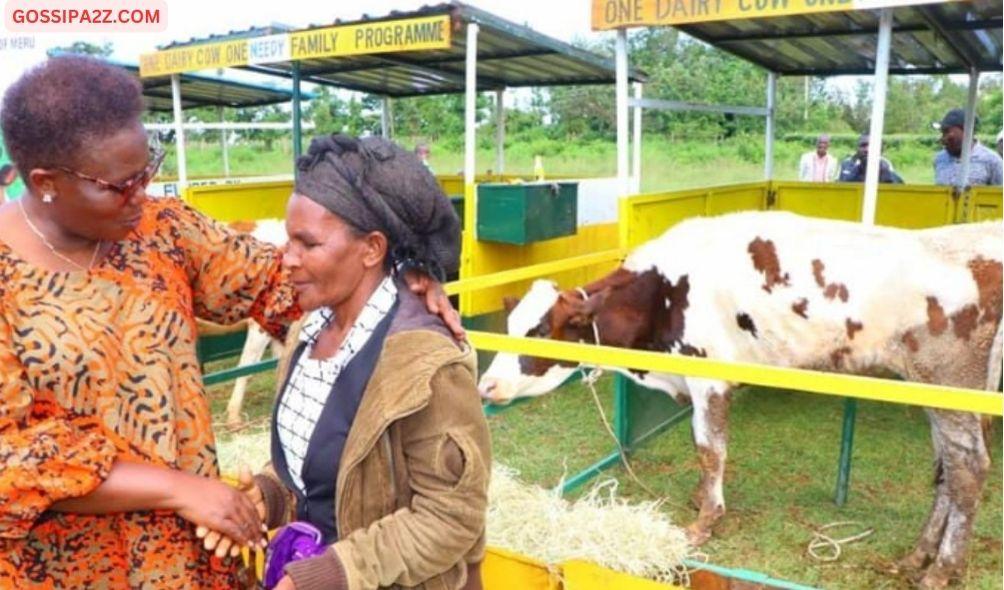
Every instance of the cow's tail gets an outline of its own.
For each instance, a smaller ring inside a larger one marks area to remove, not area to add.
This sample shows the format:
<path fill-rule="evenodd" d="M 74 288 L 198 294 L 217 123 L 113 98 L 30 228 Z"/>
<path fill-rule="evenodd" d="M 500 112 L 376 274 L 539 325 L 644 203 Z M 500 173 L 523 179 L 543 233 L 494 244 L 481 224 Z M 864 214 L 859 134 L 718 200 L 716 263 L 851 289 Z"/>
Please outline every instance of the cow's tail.
<path fill-rule="evenodd" d="M 998 328 L 991 347 L 988 359 L 987 376 L 985 387 L 986 391 L 1000 391 L 1002 387 L 1002 371 L 1004 371 L 1004 320 L 998 323 Z M 992 449 L 991 441 L 993 421 L 992 416 L 982 415 L 981 420 L 984 442 L 989 456 Z"/>

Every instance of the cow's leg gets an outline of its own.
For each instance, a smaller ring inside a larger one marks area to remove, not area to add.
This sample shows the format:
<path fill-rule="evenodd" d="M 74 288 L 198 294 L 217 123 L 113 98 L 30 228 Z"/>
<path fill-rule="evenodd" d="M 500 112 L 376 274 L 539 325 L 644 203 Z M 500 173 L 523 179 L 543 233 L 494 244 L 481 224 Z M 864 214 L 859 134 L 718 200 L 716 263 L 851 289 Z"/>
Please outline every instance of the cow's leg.
<path fill-rule="evenodd" d="M 688 527 L 688 536 L 692 544 L 697 545 L 701 544 L 710 538 L 713 525 L 725 514 L 725 505 L 723 488 L 725 465 L 727 454 L 727 422 L 731 388 L 728 384 L 720 382 L 701 382 L 697 385 L 688 380 L 690 387 L 693 406 L 693 435 L 701 472 L 697 488 L 693 495 L 694 501 L 699 503 L 699 512 L 697 520 Z"/>
<path fill-rule="evenodd" d="M 942 442 L 941 454 L 944 484 L 948 499 L 948 512 L 936 558 L 920 581 L 920 587 L 929 589 L 944 588 L 954 578 L 958 577 L 964 566 L 969 542 L 990 463 L 979 416 L 974 414 L 934 410 L 932 414 Z"/>
<path fill-rule="evenodd" d="M 271 348 L 274 358 L 280 358 L 283 356 L 285 348 L 282 342 L 276 339 L 271 339 Z"/>
<path fill-rule="evenodd" d="M 900 571 L 906 573 L 912 573 L 926 568 L 936 557 L 944 531 L 950 507 L 950 503 L 942 460 L 942 440 L 933 411 L 928 410 L 932 433 L 932 441 L 935 453 L 934 468 L 935 497 L 933 505 L 916 546 L 911 553 L 899 560 L 896 567 Z"/>
<path fill-rule="evenodd" d="M 980 417 L 974 414 L 941 410 L 928 410 L 936 455 L 936 491 L 934 503 L 914 551 L 899 562 L 901 570 L 919 569 L 920 585 L 925 588 L 942 588 L 962 569 L 973 524 L 989 465 L 989 456 L 984 441 Z M 968 338 L 959 338 L 952 330 L 938 336 L 930 336 L 930 326 L 919 326 L 908 332 L 914 340 L 902 357 L 905 361 L 899 369 L 908 380 L 976 389 L 995 390 L 999 381 L 1002 350 L 1002 325 L 981 324 Z"/>
<path fill-rule="evenodd" d="M 239 362 L 239 366 L 248 365 L 259 361 L 262 357 L 272 338 L 254 322 L 249 322 L 246 339 Z M 241 377 L 236 380 L 227 408 L 227 426 L 234 426 L 240 425 L 242 421 L 241 412 L 249 377 Z"/>

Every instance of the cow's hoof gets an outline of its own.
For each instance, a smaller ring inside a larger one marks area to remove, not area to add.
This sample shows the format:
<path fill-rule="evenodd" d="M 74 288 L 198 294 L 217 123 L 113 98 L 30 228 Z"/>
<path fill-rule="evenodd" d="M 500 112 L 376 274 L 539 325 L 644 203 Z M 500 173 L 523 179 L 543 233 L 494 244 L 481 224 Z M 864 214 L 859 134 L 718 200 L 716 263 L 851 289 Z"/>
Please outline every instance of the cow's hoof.
<path fill-rule="evenodd" d="M 946 588 L 950 583 L 953 576 L 942 568 L 932 566 L 927 571 L 920 579 L 917 583 L 917 588 L 921 590 L 938 590 Z"/>
<path fill-rule="evenodd" d="M 700 546 L 706 542 L 711 538 L 711 532 L 710 528 L 701 526 L 695 523 L 690 525 L 686 529 L 686 533 L 689 544 L 694 547 Z"/>
<path fill-rule="evenodd" d="M 911 575 L 921 571 L 931 563 L 933 558 L 929 553 L 916 549 L 914 551 L 898 560 L 889 567 L 889 572 L 898 575 Z"/>

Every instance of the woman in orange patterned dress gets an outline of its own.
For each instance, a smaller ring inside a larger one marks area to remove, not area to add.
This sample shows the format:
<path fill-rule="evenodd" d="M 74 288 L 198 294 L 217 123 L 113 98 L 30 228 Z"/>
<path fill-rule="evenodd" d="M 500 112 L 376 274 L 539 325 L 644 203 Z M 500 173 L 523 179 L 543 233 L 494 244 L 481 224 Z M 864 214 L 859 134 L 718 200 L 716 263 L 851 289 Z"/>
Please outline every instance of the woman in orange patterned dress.
<path fill-rule="evenodd" d="M 258 512 L 245 495 L 220 482 L 210 413 L 195 352 L 197 317 L 225 325 L 251 316 L 277 338 L 300 313 L 276 249 L 231 232 L 174 199 L 148 200 L 144 190 L 163 157 L 150 151 L 140 117 L 143 107 L 139 86 L 126 72 L 87 57 L 55 57 L 23 75 L 6 93 L 0 119 L 9 150 L 29 189 L 23 198 L 0 209 L 0 588 L 161 588 L 226 589 L 244 587 L 247 579 L 238 560 L 204 551 L 195 531 L 198 524 L 243 544 L 256 544 L 261 538 Z M 433 287 L 426 296 L 432 309 L 442 292 Z"/>

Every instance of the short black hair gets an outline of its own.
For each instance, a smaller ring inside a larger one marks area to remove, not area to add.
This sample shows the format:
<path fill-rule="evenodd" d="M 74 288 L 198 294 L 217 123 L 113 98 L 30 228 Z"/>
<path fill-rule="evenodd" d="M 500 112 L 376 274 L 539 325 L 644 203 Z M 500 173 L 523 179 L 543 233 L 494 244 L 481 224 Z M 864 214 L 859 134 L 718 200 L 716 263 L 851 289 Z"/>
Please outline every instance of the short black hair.
<path fill-rule="evenodd" d="M 951 127 L 957 127 L 964 130 L 966 115 L 966 110 L 959 108 L 952 109 L 946 113 L 941 122 L 936 125 L 936 127 L 943 131 Z M 980 118 L 974 115 L 974 132 L 979 126 Z"/>
<path fill-rule="evenodd" d="M 0 125 L 11 159 L 24 177 L 34 168 L 49 168 L 57 166 L 73 166 L 89 141 L 110 136 L 128 126 L 139 122 L 144 106 L 141 87 L 138 81 L 125 70 L 95 58 L 79 55 L 64 55 L 51 58 L 24 73 L 5 93 L 0 114 Z"/>

